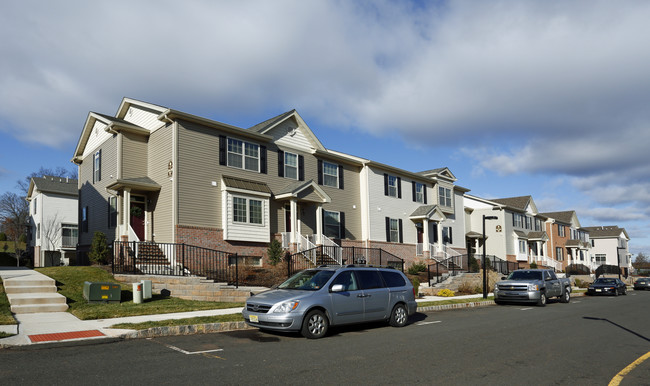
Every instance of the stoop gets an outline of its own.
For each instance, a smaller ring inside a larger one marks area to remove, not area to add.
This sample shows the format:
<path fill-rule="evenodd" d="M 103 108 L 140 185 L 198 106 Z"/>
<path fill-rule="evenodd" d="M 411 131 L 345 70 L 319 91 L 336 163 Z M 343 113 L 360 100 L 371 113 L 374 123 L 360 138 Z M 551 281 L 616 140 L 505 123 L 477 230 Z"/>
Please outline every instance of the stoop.
<path fill-rule="evenodd" d="M 57 293 L 55 280 L 43 275 L 39 274 L 37 275 L 27 275 L 11 278 L 4 280 L 5 292 L 10 305 L 11 312 L 16 314 L 66 311 L 69 307 L 66 303 L 66 297 Z"/>

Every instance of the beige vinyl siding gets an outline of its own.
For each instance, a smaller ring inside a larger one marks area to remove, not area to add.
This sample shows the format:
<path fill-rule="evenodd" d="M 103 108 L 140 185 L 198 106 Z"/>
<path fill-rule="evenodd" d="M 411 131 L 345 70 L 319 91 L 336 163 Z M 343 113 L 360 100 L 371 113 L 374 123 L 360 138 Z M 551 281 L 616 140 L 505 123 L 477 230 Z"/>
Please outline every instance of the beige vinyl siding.
<path fill-rule="evenodd" d="M 122 179 L 143 177 L 147 175 L 147 166 L 148 152 L 147 139 L 145 136 L 128 133 L 123 133 L 122 146 Z"/>
<path fill-rule="evenodd" d="M 117 175 L 116 165 L 117 163 L 117 136 L 112 136 L 82 159 L 83 160 L 79 168 L 80 200 L 79 211 L 79 243 L 83 245 L 90 244 L 95 231 L 99 231 L 105 233 L 108 241 L 111 242 L 115 239 L 115 228 L 108 229 L 108 200 L 109 194 L 106 190 L 106 186 L 116 181 L 114 177 Z M 93 159 L 95 152 L 101 148 L 102 159 L 101 160 L 101 181 L 97 181 L 93 184 Z M 84 206 L 89 206 L 89 213 L 88 232 L 82 232 L 81 213 Z"/>
<path fill-rule="evenodd" d="M 169 162 L 173 160 L 172 147 L 172 126 L 168 125 L 150 134 L 149 143 L 148 176 L 162 187 L 158 194 L 150 192 L 152 207 L 148 208 L 153 212 L 153 228 L 154 240 L 157 242 L 175 242 L 174 238 L 172 212 L 174 206 L 172 205 L 173 193 L 173 184 L 168 175 L 168 168 Z"/>

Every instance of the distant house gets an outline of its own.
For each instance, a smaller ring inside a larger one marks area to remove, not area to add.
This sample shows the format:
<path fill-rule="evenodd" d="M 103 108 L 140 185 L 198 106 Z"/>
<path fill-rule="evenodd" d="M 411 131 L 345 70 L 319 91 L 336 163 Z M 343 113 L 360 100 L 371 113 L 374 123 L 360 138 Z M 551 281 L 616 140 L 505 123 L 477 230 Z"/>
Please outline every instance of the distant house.
<path fill-rule="evenodd" d="M 79 166 L 79 205 L 80 245 L 90 245 L 94 230 L 104 232 L 109 240 L 150 241 L 161 243 L 182 243 L 251 256 L 264 256 L 270 240 L 277 237 L 289 251 L 307 250 L 315 245 L 381 248 L 405 260 L 409 264 L 419 259 L 465 253 L 463 195 L 468 190 L 455 185 L 456 177 L 446 168 L 416 173 L 325 148 L 296 110 L 291 110 L 246 129 L 125 97 L 114 116 L 90 112 L 84 126 L 72 160 Z M 260 258 L 252 263 L 264 264 Z"/>
<path fill-rule="evenodd" d="M 556 212 L 541 213 L 548 218 L 546 223 L 547 233 L 549 235 L 550 251 L 552 258 L 561 263 L 564 270 L 570 264 L 581 264 L 593 271 L 596 267 L 592 262 L 590 251 L 591 245 L 589 239 L 589 233 L 581 226 L 575 211 L 562 211 Z"/>
<path fill-rule="evenodd" d="M 77 179 L 49 176 L 32 177 L 26 199 L 29 203 L 30 235 L 29 243 L 34 252 L 34 267 L 68 265 L 74 257 L 78 239 L 78 229 L 77 225 L 78 215 L 78 196 Z"/>
<path fill-rule="evenodd" d="M 589 234 L 591 245 L 591 252 L 596 266 L 605 264 L 608 265 L 617 266 L 620 264 L 624 274 L 628 275 L 632 266 L 631 259 L 631 255 L 628 248 L 628 243 L 630 239 L 625 229 L 614 225 L 610 226 L 597 226 L 584 228 Z"/>

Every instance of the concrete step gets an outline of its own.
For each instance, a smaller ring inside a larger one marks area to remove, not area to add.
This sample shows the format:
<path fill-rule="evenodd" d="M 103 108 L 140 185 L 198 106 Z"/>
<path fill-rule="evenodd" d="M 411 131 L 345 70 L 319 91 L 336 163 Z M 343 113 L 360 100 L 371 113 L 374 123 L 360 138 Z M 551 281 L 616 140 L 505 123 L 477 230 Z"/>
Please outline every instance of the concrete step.
<path fill-rule="evenodd" d="M 30 305 L 53 304 L 66 304 L 66 297 L 57 293 L 29 293 L 27 294 L 7 294 L 7 297 L 11 305 Z"/>
<path fill-rule="evenodd" d="M 27 305 L 11 305 L 11 312 L 18 314 L 32 313 L 55 312 L 64 312 L 68 309 L 68 305 L 64 303 L 65 304 L 49 304 Z"/>
<path fill-rule="evenodd" d="M 53 279 L 44 276 L 40 277 L 32 277 L 28 276 L 24 278 L 19 277 L 8 279 L 4 281 L 5 288 L 6 287 L 34 286 L 56 286 L 56 281 Z"/>
<path fill-rule="evenodd" d="M 5 292 L 8 294 L 41 293 L 56 293 L 57 291 L 56 286 L 52 285 L 42 286 L 15 286 L 5 286 Z"/>

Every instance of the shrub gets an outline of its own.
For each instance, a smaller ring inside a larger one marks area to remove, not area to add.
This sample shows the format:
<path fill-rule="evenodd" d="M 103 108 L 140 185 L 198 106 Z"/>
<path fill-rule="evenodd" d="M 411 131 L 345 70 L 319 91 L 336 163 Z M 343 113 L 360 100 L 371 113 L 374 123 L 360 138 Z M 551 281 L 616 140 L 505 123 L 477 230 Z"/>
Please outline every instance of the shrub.
<path fill-rule="evenodd" d="M 530 265 L 530 269 L 537 269 L 538 267 L 539 266 L 535 263 L 537 262 L 531 262 Z"/>
<path fill-rule="evenodd" d="M 0 232 L 0 241 L 7 241 L 7 236 L 4 232 Z"/>
<path fill-rule="evenodd" d="M 278 240 L 274 238 L 269 244 L 267 251 L 267 256 L 271 265 L 275 266 L 280 262 L 283 256 L 284 252 L 281 244 Z"/>
<path fill-rule="evenodd" d="M 437 296 L 446 297 L 451 297 L 455 296 L 455 293 L 449 289 L 443 289 L 439 291 L 438 292 Z"/>
<path fill-rule="evenodd" d="M 588 288 L 590 283 L 586 281 L 581 280 L 576 278 L 575 281 L 575 286 L 579 288 Z"/>
<path fill-rule="evenodd" d="M 420 272 L 424 272 L 428 269 L 426 263 L 422 262 L 420 263 L 415 263 L 410 266 L 407 271 L 408 273 L 412 275 L 416 275 Z"/>
<path fill-rule="evenodd" d="M 419 296 L 419 290 L 420 282 L 418 278 L 416 277 L 411 277 L 410 280 L 415 290 L 415 295 L 416 297 Z"/>
<path fill-rule="evenodd" d="M 106 238 L 106 235 L 102 232 L 96 231 L 93 236 L 89 252 L 88 253 L 89 258 L 93 263 L 98 264 L 105 264 L 109 255 L 109 250 Z"/>
<path fill-rule="evenodd" d="M 472 283 L 468 281 L 463 281 L 458 287 L 458 288 L 457 292 L 463 294 L 475 294 L 482 293 L 482 284 L 478 284 Z"/>
<path fill-rule="evenodd" d="M 469 262 L 470 272 L 479 272 L 480 268 L 480 266 L 478 260 L 473 256 L 471 256 Z"/>

